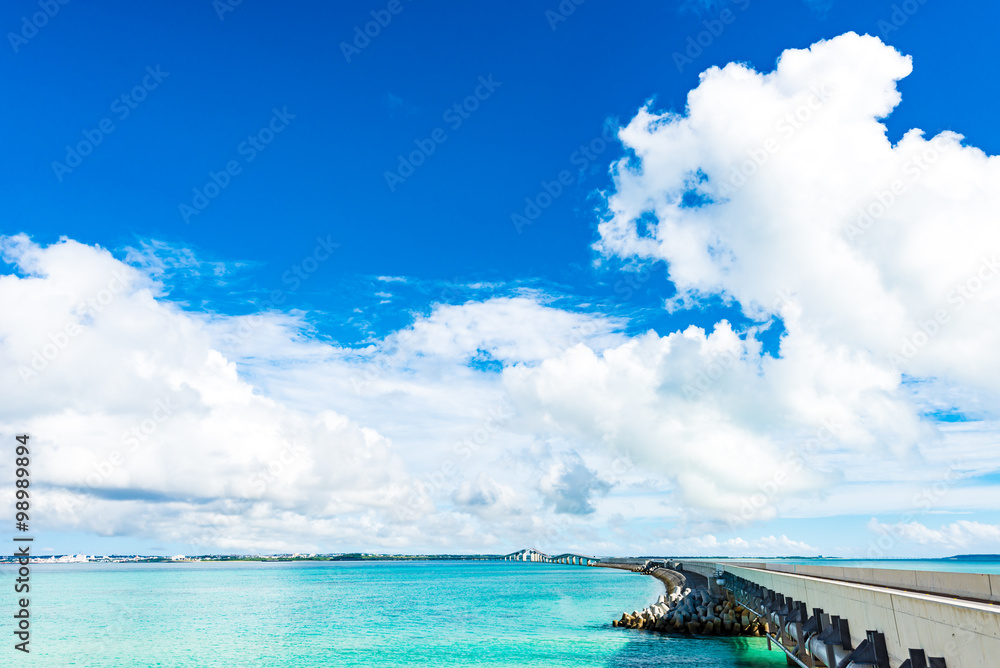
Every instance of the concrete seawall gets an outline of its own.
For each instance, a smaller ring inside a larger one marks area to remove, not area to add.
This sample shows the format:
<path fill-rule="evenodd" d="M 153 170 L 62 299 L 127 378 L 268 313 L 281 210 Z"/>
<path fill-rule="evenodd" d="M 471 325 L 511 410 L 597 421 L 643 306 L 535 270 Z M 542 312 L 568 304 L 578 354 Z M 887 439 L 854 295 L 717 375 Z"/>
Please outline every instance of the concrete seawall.
<path fill-rule="evenodd" d="M 717 564 L 745 567 L 774 572 L 789 573 L 826 579 L 864 584 L 953 597 L 958 597 L 987 602 L 1000 603 L 1000 574 L 990 574 L 884 569 L 755 562 L 727 562 Z M 714 571 L 717 562 L 688 562 L 690 566 Z"/>
<path fill-rule="evenodd" d="M 559 563 L 615 568 L 652 575 L 665 584 L 667 594 L 640 612 L 625 613 L 613 625 L 630 629 L 693 635 L 763 635 L 786 654 L 789 664 L 807 668 L 1000 668 L 1000 575 L 992 574 L 865 568 L 830 565 L 773 563 L 761 561 L 655 558 L 602 558 L 573 554 L 552 556 L 528 549 L 500 557 L 508 560 Z"/>
<path fill-rule="evenodd" d="M 667 569 L 655 569 L 646 574 L 661 581 L 664 585 L 668 593 L 673 592 L 675 588 L 679 587 L 683 588 L 686 584 L 686 579 L 684 575 Z M 599 567 L 612 568 L 634 572 L 635 566 L 625 564 L 605 563 L 594 564 Z"/>
<path fill-rule="evenodd" d="M 798 565 L 701 561 L 685 563 L 685 567 L 714 572 L 718 569 L 798 603 L 808 610 L 820 608 L 827 614 L 849 620 L 850 644 L 858 648 L 870 629 L 884 634 L 889 667 L 898 667 L 909 658 L 911 649 L 922 649 L 927 657 L 943 657 L 948 668 L 984 668 L 1000 666 L 1000 605 L 996 604 L 1000 586 L 1000 576 L 993 575 Z"/>

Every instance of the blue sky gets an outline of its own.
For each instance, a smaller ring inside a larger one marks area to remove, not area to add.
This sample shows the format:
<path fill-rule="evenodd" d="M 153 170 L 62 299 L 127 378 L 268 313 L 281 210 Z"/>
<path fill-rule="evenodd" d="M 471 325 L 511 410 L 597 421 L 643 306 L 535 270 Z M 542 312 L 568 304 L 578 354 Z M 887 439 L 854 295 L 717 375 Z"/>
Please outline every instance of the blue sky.
<path fill-rule="evenodd" d="M 63 236 L 114 248 L 150 237 L 189 247 L 220 261 L 253 263 L 247 280 L 267 288 L 308 251 L 317 235 L 332 235 L 344 251 L 294 298 L 300 307 L 319 307 L 315 299 L 357 276 L 392 274 L 431 280 L 471 279 L 549 281 L 605 296 L 617 277 L 590 269 L 596 221 L 591 191 L 608 186 L 607 167 L 622 149 L 611 145 L 532 225 L 518 235 L 509 218 L 564 169 L 576 170 L 570 156 L 598 136 L 606 119 L 626 120 L 649 98 L 660 108 L 680 110 L 703 69 L 737 60 L 768 70 L 781 52 L 850 31 L 879 34 L 879 21 L 891 19 L 893 3 L 836 2 L 822 17 L 801 3 L 731 5 L 737 19 L 680 73 L 670 58 L 718 12 L 680 11 L 676 2 L 636 3 L 617 8 L 589 0 L 552 31 L 545 14 L 559 3 L 512 3 L 502 7 L 446 7 L 405 1 L 402 12 L 348 65 L 338 47 L 382 5 L 357 3 L 276 5 L 244 2 L 220 18 L 210 2 L 184 2 L 153 9 L 119 3 L 86 10 L 67 3 L 36 36 L 8 56 L 5 114 L 12 130 L 4 169 L 6 227 L 47 243 Z M 959 10 L 930 2 L 885 40 L 915 58 L 916 72 L 900 84 L 906 101 L 888 122 L 890 137 L 916 125 L 931 134 L 954 128 L 991 154 L 1000 142 L 986 109 L 997 64 L 989 30 L 1000 10 L 986 2 Z M 266 125 L 274 107 L 288 108 L 297 118 L 188 226 L 177 208 L 237 154 L 240 142 Z M 383 173 L 443 123 L 442 113 L 474 92 L 478 76 L 492 75 L 502 84 L 395 193 L 388 192 Z M 51 165 L 105 117 L 117 127 L 81 166 L 58 182 Z M 142 82 L 147 66 L 158 66 L 170 74 L 124 121 L 110 109 L 113 100 Z M 36 3 L 14 3 L 5 9 L 4 24 L 13 30 Z"/>
<path fill-rule="evenodd" d="M 512 549 L 537 538 L 538 525 L 566 526 L 565 542 L 594 551 L 713 550 L 717 541 L 781 534 L 789 540 L 755 544 L 761 550 L 851 552 L 830 530 L 864 533 L 870 521 L 894 522 L 905 501 L 810 515 L 801 507 L 808 490 L 797 490 L 747 526 L 722 526 L 719 507 L 704 513 L 683 472 L 621 436 L 622 428 L 585 424 L 565 411 L 580 398 L 544 394 L 557 380 L 527 377 L 564 359 L 566 347 L 537 342 L 565 326 L 603 360 L 607 350 L 638 345 L 647 330 L 664 339 L 693 325 L 709 332 L 731 323 L 751 377 L 768 378 L 767 359 L 782 359 L 787 312 L 757 308 L 771 287 L 755 291 L 680 261 L 661 213 L 640 219 L 661 245 L 652 250 L 613 225 L 660 196 L 648 180 L 660 162 L 635 157 L 688 149 L 618 135 L 646 105 L 667 124 L 681 118 L 703 71 L 733 63 L 770 73 L 781 54 L 848 33 L 871 34 L 912 59 L 912 75 L 891 74 L 864 94 L 896 85 L 903 100 L 883 122 L 890 144 L 919 127 L 927 139 L 952 131 L 989 156 L 1000 150 L 995 117 L 998 50 L 993 34 L 1000 10 L 991 3 L 786 2 L 522 2 L 453 6 L 424 0 L 372 3 L 226 3 L 203 0 L 152 7 L 114 1 L 95 7 L 69 1 L 42 21 L 38 2 L 8 3 L 0 16 L 7 35 L 2 112 L 9 133 L 0 172 L 7 284 L 45 279 L 104 263 L 95 247 L 106 249 L 171 317 L 191 319 L 164 346 L 197 340 L 235 366 L 239 383 L 306 421 L 331 410 L 387 439 L 384 469 L 421 480 L 438 469 L 454 433 L 475 429 L 481 407 L 514 397 L 516 425 L 480 469 L 469 469 L 419 511 L 426 524 L 410 534 L 381 517 L 379 538 L 367 547 L 353 528 L 331 529 L 337 518 L 386 511 L 370 500 L 344 509 L 259 497 L 302 518 L 302 531 L 269 541 L 263 523 L 253 545 L 223 536 L 216 543 L 167 529 L 182 511 L 159 503 L 155 522 L 105 525 L 47 508 L 51 549 L 100 551 L 108 544 L 186 551 L 217 549 Z M 879 462 L 906 461 L 900 471 L 932 474 L 924 448 L 971 449 L 939 431 L 938 423 L 973 414 L 980 448 L 993 437 L 992 386 L 970 373 L 947 377 L 944 352 L 906 374 L 927 382 L 914 389 L 899 375 L 877 389 L 912 410 L 858 419 L 868 427 L 913 414 L 913 425 L 847 434 L 824 467 L 865 457 L 855 448 L 885 442 Z M 257 496 L 229 488 L 198 491 L 144 479 L 138 469 L 119 472 L 86 493 L 68 480 L 86 474 L 53 471 L 46 484 L 70 494 L 138 503 L 152 492 L 195 506 Z M 741 422 L 758 408 L 739 404 L 736 393 L 712 399 L 747 439 L 774 457 L 819 422 L 814 410 Z M 30 417 L 40 439 L 65 439 L 90 420 L 127 411 L 114 400 L 83 407 L 40 385 L 30 386 L 37 397 Z M 400 383 L 370 396 L 331 387 L 307 368 L 356 378 L 361 363 L 382 368 L 376 381 Z M 994 527 L 997 513 L 950 501 L 934 508 L 950 517 L 921 520 L 931 532 L 959 519 Z M 813 318 L 830 349 L 878 357 L 879 345 Z M 6 368 L 14 375 L 60 320 L 38 314 L 38 325 Z M 944 553 L 960 545 L 913 531 L 898 553 Z M 232 332 L 263 307 L 266 325 L 251 347 L 232 345 Z M 997 469 L 962 466 L 958 487 L 993 489 Z M 651 511 L 628 522 L 631 538 L 615 537 L 614 521 L 635 494 Z M 954 235 L 955 252 L 992 243 L 989 226 Z M 765 384 L 777 396 L 804 395 L 818 383 L 795 386 L 784 372 Z M 918 324 L 937 302 L 927 295 L 900 301 Z M 79 246 L 32 266 L 28 259 L 66 238 Z M 833 265 L 802 284 L 852 285 Z M 87 472 L 111 453 L 80 444 L 79 462 Z M 121 349 L 156 358 L 154 343 L 137 335 Z M 751 267 L 722 223 L 713 231 L 739 262 Z M 149 389 L 158 373 L 132 366 L 123 375 Z M 85 384 L 91 370 L 66 366 L 65 386 Z M 487 474 L 492 467 L 533 482 L 523 489 Z M 678 534 L 689 543 L 644 543 L 633 536 L 652 530 L 659 540 Z M 643 167 L 623 177 L 613 165 L 629 155 Z M 601 468 L 623 457 L 638 464 L 620 475 Z M 974 355 L 967 341 L 937 339 L 934 344 Z M 150 441 L 168 453 L 175 435 L 158 431 Z M 443 352 L 441 341 L 466 341 L 473 352 Z M 385 23 L 366 42 L 356 34 L 379 17 Z M 494 319 L 525 328 L 481 333 Z M 810 307 L 801 294 L 804 317 L 824 311 L 824 296 Z M 400 159 L 416 152 L 421 165 L 400 173 Z M 829 163 L 830 175 L 852 172 L 855 163 Z M 824 390 L 844 398 L 862 391 L 845 385 Z M 185 385 L 164 370 L 163 381 L 172 393 Z M 23 430 L 16 415 L 4 415 L 5 431 Z M 457 403 L 452 391 L 468 392 L 475 410 Z M 122 322 L 98 335 L 118 342 Z M 859 367 L 842 370 L 853 379 L 876 373 Z M 900 258 L 879 255 L 886 276 Z M 742 108 L 738 110 L 718 127 L 738 127 Z M 983 189 L 988 168 L 966 180 Z M 894 238 L 900 249 L 911 230 L 902 225 Z M 581 512 L 559 512 L 577 495 Z M 541 203 L 530 226 L 516 222 Z M 446 546 L 432 536 L 457 531 Z M 199 424 L 202 436 L 222 427 Z M 421 401 L 439 409 L 431 420 Z"/>

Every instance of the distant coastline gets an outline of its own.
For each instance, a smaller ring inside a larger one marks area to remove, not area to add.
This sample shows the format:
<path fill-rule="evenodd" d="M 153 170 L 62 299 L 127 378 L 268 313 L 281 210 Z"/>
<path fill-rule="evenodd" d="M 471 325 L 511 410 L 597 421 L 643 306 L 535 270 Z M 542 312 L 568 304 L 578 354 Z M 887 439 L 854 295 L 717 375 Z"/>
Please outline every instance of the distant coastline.
<path fill-rule="evenodd" d="M 182 563 L 207 562 L 291 562 L 308 561 L 331 562 L 346 561 L 350 562 L 367 561 L 496 561 L 501 555 L 481 554 L 470 555 L 452 554 L 424 555 L 401 555 L 366 553 L 339 553 L 317 554 L 286 553 L 270 555 L 177 555 L 170 557 L 159 555 L 87 555 L 83 554 L 71 555 L 57 555 L 30 558 L 32 564 L 61 563 Z M 9 563 L 17 563 L 17 556 L 5 555 L 0 558 L 0 564 Z"/>
<path fill-rule="evenodd" d="M 176 555 L 172 556 L 129 554 L 95 555 L 78 554 L 72 555 L 55 555 L 31 558 L 31 563 L 43 564 L 48 563 L 181 563 L 204 562 L 287 562 L 310 561 L 330 562 L 429 561 L 489 561 L 501 558 L 501 554 L 392 554 L 351 552 L 347 553 L 279 553 L 267 555 L 241 554 L 230 554 Z M 965 554 L 943 557 L 903 557 L 876 559 L 861 559 L 849 557 L 809 557 L 797 556 L 775 557 L 669 557 L 674 559 L 757 561 L 866 561 L 891 563 L 898 562 L 1000 562 L 1000 554 Z M 0 564 L 17 563 L 17 557 L 3 554 L 0 558 Z M 636 558 L 637 559 L 663 559 L 662 555 Z"/>

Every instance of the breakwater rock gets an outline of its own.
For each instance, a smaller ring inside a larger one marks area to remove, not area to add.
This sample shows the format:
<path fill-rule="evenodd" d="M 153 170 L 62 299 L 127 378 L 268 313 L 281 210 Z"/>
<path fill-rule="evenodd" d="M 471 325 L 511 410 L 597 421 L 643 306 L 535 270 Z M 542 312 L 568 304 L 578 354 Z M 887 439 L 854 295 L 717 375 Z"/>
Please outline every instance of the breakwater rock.
<path fill-rule="evenodd" d="M 764 636 L 767 631 L 766 622 L 761 621 L 747 609 L 737 603 L 730 592 L 713 595 L 702 589 L 694 590 L 683 587 L 684 576 L 669 569 L 648 569 L 636 568 L 635 571 L 652 575 L 667 584 L 669 594 L 661 595 L 656 603 L 640 611 L 622 614 L 621 618 L 612 622 L 613 627 L 618 627 L 651 631 L 669 634 L 739 636 Z"/>

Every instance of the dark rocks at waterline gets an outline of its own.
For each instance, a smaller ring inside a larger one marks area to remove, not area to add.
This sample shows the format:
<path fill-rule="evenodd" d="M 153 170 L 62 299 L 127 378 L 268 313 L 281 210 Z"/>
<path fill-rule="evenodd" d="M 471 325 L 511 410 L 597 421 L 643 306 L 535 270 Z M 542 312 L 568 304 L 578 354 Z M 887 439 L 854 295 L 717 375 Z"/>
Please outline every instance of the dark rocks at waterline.
<path fill-rule="evenodd" d="M 706 590 L 682 591 L 678 586 L 669 596 L 661 595 L 656 603 L 642 610 L 623 614 L 620 620 L 614 620 L 611 625 L 618 627 L 681 635 L 762 636 L 767 633 L 767 626 L 748 610 L 727 596 L 712 596 Z"/>

